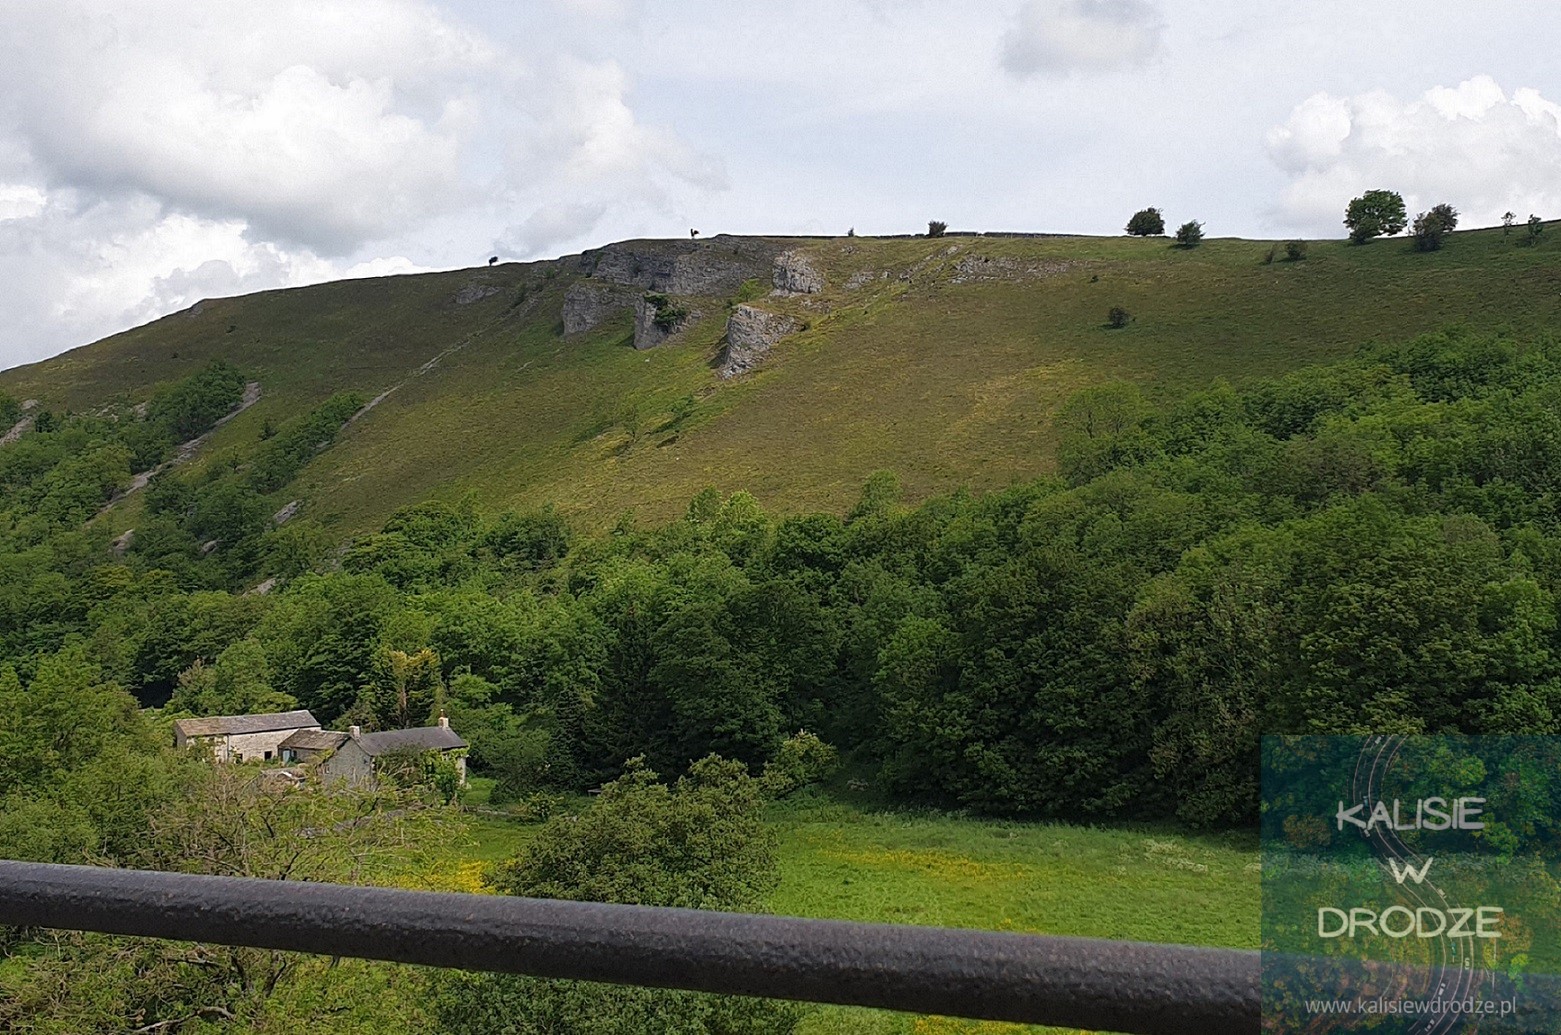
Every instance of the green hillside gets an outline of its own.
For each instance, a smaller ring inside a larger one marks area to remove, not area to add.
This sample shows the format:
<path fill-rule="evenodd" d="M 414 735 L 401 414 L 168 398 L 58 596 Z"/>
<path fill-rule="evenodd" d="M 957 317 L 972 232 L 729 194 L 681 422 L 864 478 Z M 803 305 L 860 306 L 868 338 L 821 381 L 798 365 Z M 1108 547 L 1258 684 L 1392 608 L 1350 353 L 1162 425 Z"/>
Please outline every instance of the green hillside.
<path fill-rule="evenodd" d="M 211 301 L 47 361 L 0 374 L 0 392 L 78 410 L 147 398 L 156 385 L 191 375 L 215 358 L 227 359 L 262 385 L 262 399 L 215 434 L 202 457 L 251 452 L 264 427 L 298 416 L 344 389 L 372 398 L 395 389 L 308 467 L 286 496 L 305 500 L 305 512 L 339 534 L 375 529 L 397 507 L 425 497 L 454 498 L 475 489 L 484 508 L 554 504 L 577 524 L 603 526 L 631 507 L 643 521 L 671 517 L 703 486 L 750 491 L 769 509 L 844 511 L 873 469 L 894 469 L 913 499 L 962 485 L 988 489 L 1051 470 L 1055 451 L 1050 418 L 1059 403 L 1084 384 L 1130 378 L 1161 398 L 1221 377 L 1261 376 L 1346 354 L 1367 340 L 1400 341 L 1453 322 L 1526 334 L 1561 326 L 1561 233 L 1528 247 L 1494 229 L 1454 234 L 1440 253 L 1416 254 L 1405 241 L 1311 242 L 1303 262 L 1286 261 L 1282 244 L 1214 239 L 1193 250 L 1174 249 L 1163 239 L 1024 237 L 771 239 L 722 237 L 696 242 L 631 242 L 553 261 L 332 284 Z M 723 291 L 672 298 L 697 317 L 661 346 L 636 352 L 627 308 L 585 334 L 562 335 L 561 312 L 571 287 L 627 279 L 620 297 L 636 297 L 670 258 L 715 268 Z M 730 303 L 738 299 L 797 318 L 806 329 L 782 339 L 756 371 L 726 381 L 715 372 Z M 822 275 L 822 291 L 771 298 L 771 256 L 793 248 Z M 1124 306 L 1135 319 L 1122 331 L 1104 326 L 1109 308 Z"/>

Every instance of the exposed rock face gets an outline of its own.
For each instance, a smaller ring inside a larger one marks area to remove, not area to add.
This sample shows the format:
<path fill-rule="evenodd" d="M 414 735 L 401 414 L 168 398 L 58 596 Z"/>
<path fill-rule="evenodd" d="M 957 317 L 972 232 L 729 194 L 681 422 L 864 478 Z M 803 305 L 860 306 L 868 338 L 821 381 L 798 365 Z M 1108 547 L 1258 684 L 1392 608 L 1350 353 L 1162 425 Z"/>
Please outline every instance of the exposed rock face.
<path fill-rule="evenodd" d="M 493 285 L 474 281 L 464 286 L 457 294 L 454 300 L 457 305 L 468 305 L 489 297 L 498 293 L 500 288 Z"/>
<path fill-rule="evenodd" d="M 614 283 L 586 280 L 578 282 L 570 288 L 564 300 L 562 318 L 565 335 L 576 335 L 592 330 L 617 313 L 628 310 L 633 306 L 635 294 L 631 288 Z"/>
<path fill-rule="evenodd" d="M 288 503 L 273 515 L 273 523 L 279 526 L 287 522 L 296 516 L 301 507 L 301 501 L 295 500 Z"/>
<path fill-rule="evenodd" d="M 36 419 L 32 416 L 24 416 L 0 437 L 0 446 L 9 445 L 16 441 L 33 428 Z"/>
<path fill-rule="evenodd" d="M 643 295 L 635 302 L 635 327 L 633 345 L 637 351 L 656 347 L 681 330 L 699 314 L 686 313 L 668 328 L 656 323 L 659 309 Z"/>
<path fill-rule="evenodd" d="M 749 305 L 739 305 L 732 312 L 728 321 L 726 337 L 727 341 L 718 372 L 721 377 L 729 378 L 753 369 L 768 351 L 781 339 L 800 330 L 802 324 L 792 317 L 765 311 Z"/>
<path fill-rule="evenodd" d="M 823 289 L 824 281 L 822 276 L 805 256 L 795 251 L 787 251 L 777 256 L 772 269 L 772 283 L 776 294 L 787 295 L 817 293 Z"/>
<path fill-rule="evenodd" d="M 131 528 L 124 532 L 113 541 L 110 548 L 112 555 L 116 558 L 122 558 L 133 544 L 135 530 Z"/>
<path fill-rule="evenodd" d="M 773 242 L 720 235 L 706 241 L 635 241 L 612 244 L 591 255 L 588 266 L 593 279 L 677 295 L 728 295 L 735 292 L 744 281 L 765 276 L 781 246 Z"/>

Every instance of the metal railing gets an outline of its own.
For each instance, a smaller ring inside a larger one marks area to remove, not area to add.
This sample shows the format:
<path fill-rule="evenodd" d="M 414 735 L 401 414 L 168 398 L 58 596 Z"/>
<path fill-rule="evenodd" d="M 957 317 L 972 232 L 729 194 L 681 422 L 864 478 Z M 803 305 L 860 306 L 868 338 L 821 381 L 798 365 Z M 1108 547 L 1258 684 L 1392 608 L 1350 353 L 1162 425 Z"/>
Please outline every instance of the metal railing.
<path fill-rule="evenodd" d="M 649 986 L 1148 1035 L 1213 1035 L 1257 1032 L 1259 1024 L 1259 960 L 1256 952 L 1077 938 L 701 911 L 0 861 L 0 924 L 173 939 L 494 972 Z"/>

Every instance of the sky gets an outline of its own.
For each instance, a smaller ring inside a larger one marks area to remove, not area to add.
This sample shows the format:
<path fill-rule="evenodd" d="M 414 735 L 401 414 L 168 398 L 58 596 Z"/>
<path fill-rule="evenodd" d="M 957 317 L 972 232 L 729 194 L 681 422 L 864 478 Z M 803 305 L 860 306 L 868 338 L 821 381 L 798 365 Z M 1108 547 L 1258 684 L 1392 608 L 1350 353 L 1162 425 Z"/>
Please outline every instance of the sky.
<path fill-rule="evenodd" d="M 1402 191 L 1411 213 L 1448 201 L 1470 226 L 1496 224 L 1504 211 L 1561 218 L 1561 65 L 1551 53 L 1561 33 L 1561 5 L 1520 0 L 989 0 L 748 0 L 0 0 L 0 369 L 38 360 L 212 297 L 338 279 L 551 257 L 626 238 L 726 233 L 912 233 L 938 218 L 956 229 L 1117 234 L 1135 209 L 1156 205 L 1173 225 L 1197 218 L 1210 236 L 1340 237 L 1348 198 L 1374 187 Z"/>

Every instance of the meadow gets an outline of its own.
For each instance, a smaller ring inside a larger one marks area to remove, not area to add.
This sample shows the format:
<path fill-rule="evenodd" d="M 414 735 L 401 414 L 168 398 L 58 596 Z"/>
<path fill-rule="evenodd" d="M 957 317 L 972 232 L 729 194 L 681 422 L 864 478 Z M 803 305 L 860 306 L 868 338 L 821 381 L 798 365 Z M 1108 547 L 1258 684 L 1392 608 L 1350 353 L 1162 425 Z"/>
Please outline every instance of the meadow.
<path fill-rule="evenodd" d="M 781 882 L 768 907 L 782 915 L 1243 948 L 1258 945 L 1258 851 L 1252 832 L 1196 834 L 1165 825 L 1082 826 L 988 819 L 957 813 L 875 807 L 845 794 L 817 793 L 772 806 L 767 819 L 778 838 Z M 1056 1030 L 850 1008 L 809 1007 L 798 1035 L 1035 1035 Z M 467 815 L 465 838 L 427 879 L 429 886 L 481 892 L 484 869 L 517 853 L 540 826 L 482 811 Z M 473 801 L 482 802 L 492 784 L 476 777 Z"/>

